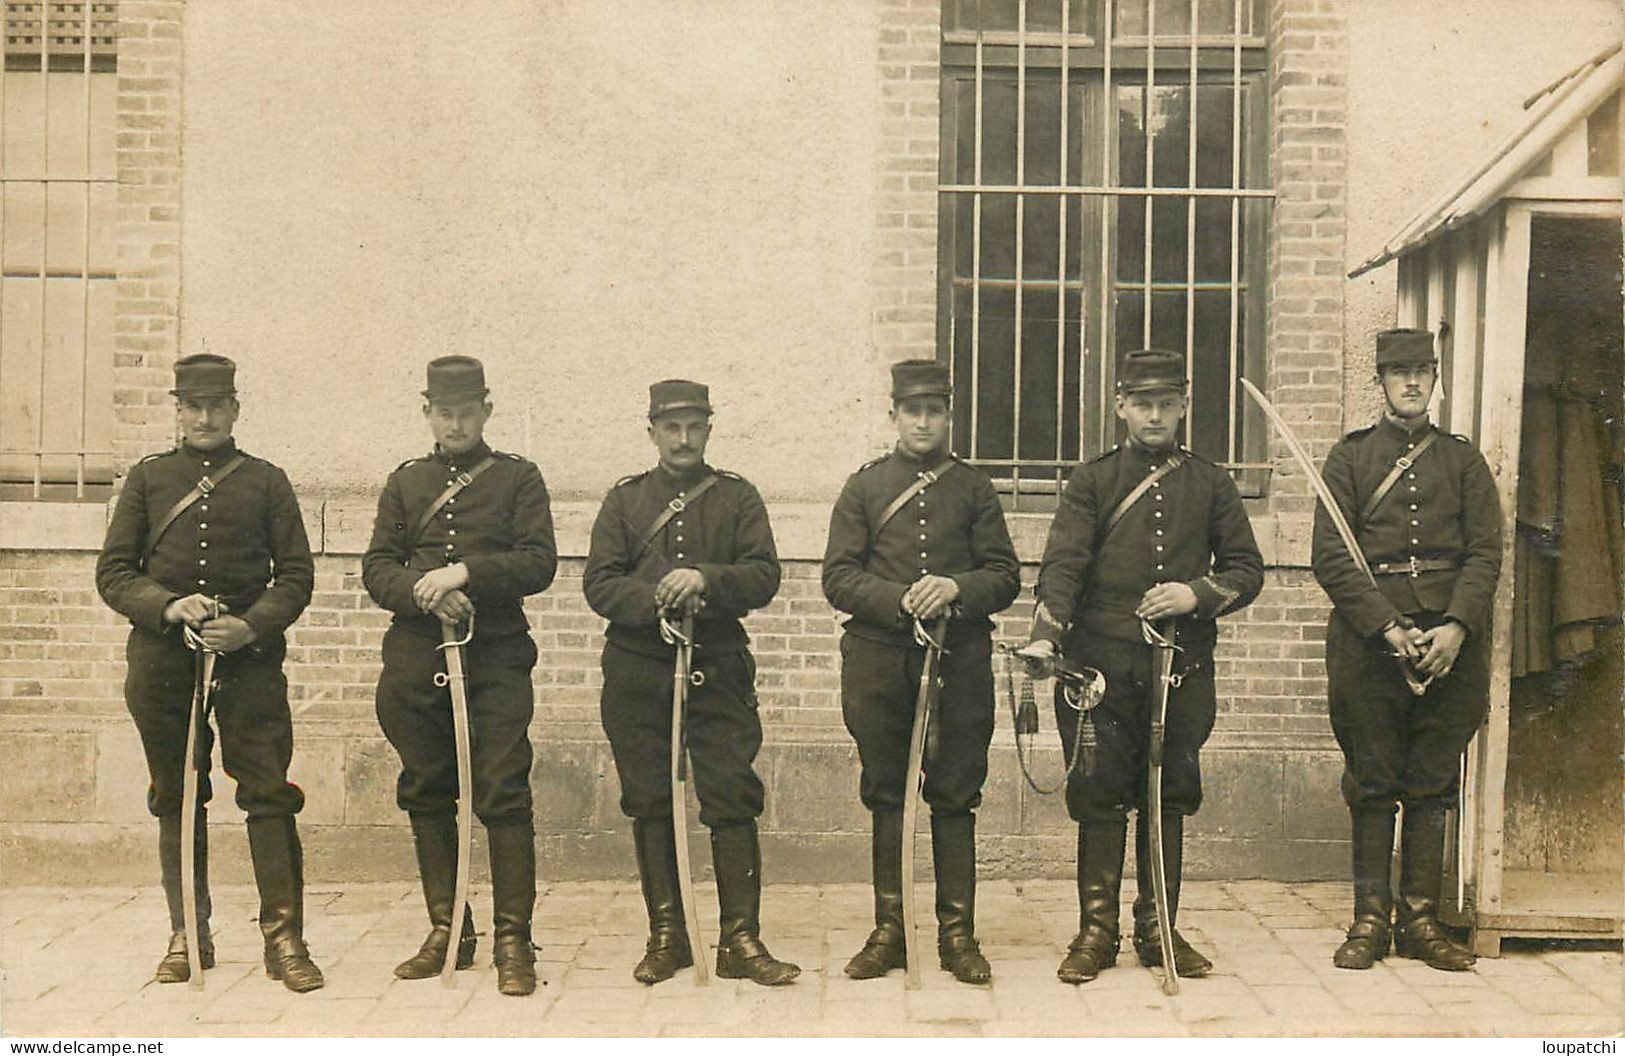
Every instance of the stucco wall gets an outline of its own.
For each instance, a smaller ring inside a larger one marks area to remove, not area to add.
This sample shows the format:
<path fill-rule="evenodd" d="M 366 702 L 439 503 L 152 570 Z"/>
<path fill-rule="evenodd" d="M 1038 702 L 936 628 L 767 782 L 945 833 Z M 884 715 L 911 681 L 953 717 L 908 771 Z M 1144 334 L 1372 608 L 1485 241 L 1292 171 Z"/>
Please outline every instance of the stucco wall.
<path fill-rule="evenodd" d="M 1376 253 L 1390 236 L 1487 154 L 1523 120 L 1522 101 L 1609 44 L 1618 42 L 1625 27 L 1625 9 L 1615 0 L 1428 0 L 1360 0 L 1349 4 L 1349 215 L 1347 249 L 1349 270 Z M 1345 366 L 1351 425 L 1369 419 L 1376 411 L 1376 394 L 1370 383 L 1373 332 L 1393 326 L 1397 266 L 1390 264 L 1350 282 L 1347 293 Z"/>
<path fill-rule="evenodd" d="M 244 447 L 285 465 L 301 488 L 373 491 L 396 462 L 429 447 L 418 410 L 424 360 L 453 350 L 482 356 L 495 391 L 494 444 L 535 457 L 558 496 L 598 499 L 613 480 L 652 461 L 642 422 L 650 380 L 685 375 L 709 382 L 719 411 L 713 461 L 756 479 L 770 497 L 831 499 L 845 473 L 871 454 L 883 418 L 874 396 L 881 374 L 869 347 L 873 169 L 878 130 L 875 5 L 866 2 L 506 3 L 241 1 L 186 9 L 183 354 L 206 347 L 238 358 L 246 409 L 238 431 Z"/>

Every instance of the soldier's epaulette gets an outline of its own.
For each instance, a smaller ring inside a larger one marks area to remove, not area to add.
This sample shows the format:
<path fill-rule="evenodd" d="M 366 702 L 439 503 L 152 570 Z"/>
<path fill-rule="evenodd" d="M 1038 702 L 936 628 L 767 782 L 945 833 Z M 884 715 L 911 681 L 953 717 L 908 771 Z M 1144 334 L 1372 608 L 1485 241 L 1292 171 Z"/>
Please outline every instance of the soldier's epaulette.
<path fill-rule="evenodd" d="M 730 480 L 741 481 L 744 479 L 738 474 L 724 469 L 713 467 L 713 471 L 719 476 Z"/>
<path fill-rule="evenodd" d="M 142 464 L 176 453 L 179 449 L 175 447 L 166 450 L 152 453 L 140 459 L 137 464 Z"/>
<path fill-rule="evenodd" d="M 1187 459 L 1194 460 L 1210 465 L 1214 465 L 1213 461 L 1189 448 L 1180 444 L 1179 450 Z"/>
<path fill-rule="evenodd" d="M 1376 423 L 1374 423 L 1363 427 L 1352 430 L 1345 434 L 1344 439 L 1353 439 L 1371 433 L 1376 427 Z"/>
<path fill-rule="evenodd" d="M 398 472 L 410 466 L 427 460 L 429 456 L 416 456 L 405 460 L 397 466 L 393 472 Z"/>
<path fill-rule="evenodd" d="M 1447 436 L 1469 446 L 1474 446 L 1474 441 L 1466 435 L 1453 433 L 1446 433 Z"/>
<path fill-rule="evenodd" d="M 860 473 L 864 472 L 890 459 L 895 452 L 888 449 L 888 451 L 865 463 L 858 468 L 855 472 Z"/>
<path fill-rule="evenodd" d="M 1084 464 L 1091 464 L 1102 461 L 1118 453 L 1121 449 L 1121 445 L 1115 445 L 1083 463 Z"/>
<path fill-rule="evenodd" d="M 523 462 L 528 461 L 524 456 L 517 454 L 493 449 L 492 452 L 493 457 L 511 460 L 518 462 Z"/>
<path fill-rule="evenodd" d="M 629 475 L 619 479 L 612 486 L 612 490 L 632 483 L 642 479 L 647 476 L 650 470 L 646 470 L 639 473 Z"/>

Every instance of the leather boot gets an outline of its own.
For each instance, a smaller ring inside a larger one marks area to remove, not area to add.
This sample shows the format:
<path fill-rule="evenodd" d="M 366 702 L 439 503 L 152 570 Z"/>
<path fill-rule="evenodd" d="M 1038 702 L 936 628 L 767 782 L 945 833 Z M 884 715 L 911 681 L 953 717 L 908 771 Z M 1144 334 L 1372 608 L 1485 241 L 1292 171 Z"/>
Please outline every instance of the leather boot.
<path fill-rule="evenodd" d="M 907 966 L 907 954 L 903 923 L 901 878 L 902 816 L 900 811 L 879 811 L 872 814 L 872 873 L 875 927 L 862 948 L 846 965 L 845 972 L 852 979 L 868 979 L 882 977 L 893 969 Z"/>
<path fill-rule="evenodd" d="M 1395 952 L 1402 956 L 1421 960 L 1436 969 L 1448 971 L 1469 970 L 1476 961 L 1475 955 L 1451 939 L 1437 918 L 1442 877 L 1445 813 L 1441 806 L 1406 806 L 1402 824 L 1400 898 L 1397 908 L 1398 932 L 1395 941 Z"/>
<path fill-rule="evenodd" d="M 634 818 L 633 829 L 635 852 L 643 895 L 649 920 L 649 934 L 644 955 L 632 972 L 636 981 L 652 985 L 671 978 L 678 969 L 692 966 L 693 959 L 686 932 L 675 850 L 673 818 Z"/>
<path fill-rule="evenodd" d="M 1127 819 L 1080 822 L 1078 828 L 1077 877 L 1080 911 L 1080 928 L 1057 972 L 1058 979 L 1075 985 L 1094 980 L 1102 970 L 1115 964 L 1120 946 L 1119 919 L 1119 895 L 1126 848 Z"/>
<path fill-rule="evenodd" d="M 1393 811 L 1384 813 L 1358 812 L 1352 813 L 1352 865 L 1354 906 L 1353 921 L 1344 941 L 1334 953 L 1334 965 L 1339 968 L 1361 970 L 1368 969 L 1387 955 L 1390 946 L 1392 905 L 1391 862 L 1395 822 Z"/>
<path fill-rule="evenodd" d="M 1158 926 L 1152 870 L 1149 825 L 1144 813 L 1136 813 L 1136 841 L 1137 895 L 1133 909 L 1135 923 L 1133 940 L 1138 959 L 1144 967 L 1161 967 L 1162 951 Z M 1177 921 L 1180 888 L 1182 876 L 1183 816 L 1165 813 L 1162 818 L 1163 847 L 1170 927 Z M 1212 969 L 1212 961 L 1192 948 L 1174 926 L 1172 937 L 1176 976 L 1185 978 L 1204 977 Z"/>
<path fill-rule="evenodd" d="M 787 985 L 800 975 L 800 967 L 774 958 L 760 939 L 761 856 L 755 822 L 751 821 L 740 825 L 712 829 L 711 836 L 714 868 L 718 890 L 720 935 L 716 963 L 716 975 L 721 978 L 746 978 L 765 986 Z"/>
<path fill-rule="evenodd" d="M 171 935 L 166 953 L 157 966 L 154 977 L 158 983 L 186 982 L 191 977 L 184 923 L 181 878 L 181 817 L 177 814 L 159 817 L 159 851 L 161 882 L 165 894 L 171 927 Z M 198 807 L 195 841 L 195 885 L 201 966 L 206 970 L 215 967 L 215 951 L 209 926 L 212 908 L 209 891 L 206 809 Z"/>
<path fill-rule="evenodd" d="M 249 818 L 247 824 L 252 862 L 261 902 L 259 920 L 264 940 L 264 962 L 267 976 L 282 981 L 285 987 L 294 992 L 306 992 L 324 986 L 324 976 L 312 961 L 302 936 L 303 916 L 303 893 L 302 850 L 294 818 L 290 814 Z"/>
<path fill-rule="evenodd" d="M 526 818 L 518 822 L 487 826 L 493 894 L 493 960 L 497 973 L 497 990 L 507 996 L 527 996 L 536 989 L 535 952 L 531 929 L 536 892 L 536 871 L 533 821 Z"/>
<path fill-rule="evenodd" d="M 449 949 L 457 863 L 457 829 L 454 815 L 438 813 L 414 813 L 410 816 L 421 882 L 431 927 L 418 952 L 394 968 L 395 977 L 408 980 L 430 978 L 440 975 Z M 454 968 L 461 971 L 472 966 L 476 947 L 476 937 L 471 909 L 465 904 Z"/>
<path fill-rule="evenodd" d="M 973 814 L 943 816 L 933 812 L 931 819 L 936 886 L 939 966 L 961 982 L 980 985 L 991 981 L 991 969 L 974 936 L 975 896 L 975 819 Z"/>

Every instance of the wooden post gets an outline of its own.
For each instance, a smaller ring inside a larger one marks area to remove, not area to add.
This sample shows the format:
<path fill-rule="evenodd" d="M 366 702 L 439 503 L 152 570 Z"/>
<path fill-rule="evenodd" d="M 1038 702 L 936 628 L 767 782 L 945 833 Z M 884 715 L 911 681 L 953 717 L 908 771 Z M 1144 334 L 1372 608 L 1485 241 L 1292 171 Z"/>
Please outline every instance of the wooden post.
<path fill-rule="evenodd" d="M 1485 331 L 1481 449 L 1489 465 L 1505 521 L 1510 524 L 1516 513 L 1532 210 L 1527 205 L 1509 204 L 1491 214 L 1492 238 L 1485 280 L 1488 294 Z M 1503 911 L 1505 785 L 1508 750 L 1515 528 L 1503 529 L 1503 565 L 1493 602 L 1489 713 L 1481 745 L 1481 785 L 1478 850 L 1479 914 L 1497 915 Z M 1499 932 L 1475 929 L 1474 947 L 1486 955 L 1499 954 Z"/>

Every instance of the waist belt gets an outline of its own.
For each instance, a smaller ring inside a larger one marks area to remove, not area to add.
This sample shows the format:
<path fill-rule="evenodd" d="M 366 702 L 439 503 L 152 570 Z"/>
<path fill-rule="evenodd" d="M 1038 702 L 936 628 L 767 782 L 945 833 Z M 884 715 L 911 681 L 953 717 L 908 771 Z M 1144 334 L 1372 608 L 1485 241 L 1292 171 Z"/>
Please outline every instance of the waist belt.
<path fill-rule="evenodd" d="M 1408 575 L 1414 578 L 1423 572 L 1444 571 L 1459 571 L 1460 562 L 1449 559 L 1418 559 L 1414 557 L 1404 562 L 1374 562 L 1371 567 L 1374 575 Z"/>

